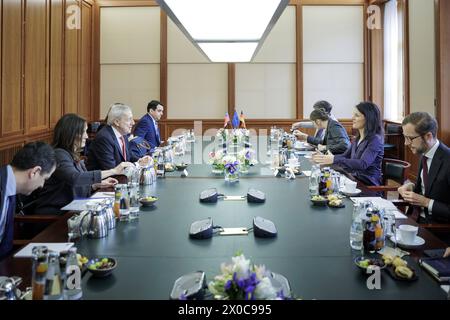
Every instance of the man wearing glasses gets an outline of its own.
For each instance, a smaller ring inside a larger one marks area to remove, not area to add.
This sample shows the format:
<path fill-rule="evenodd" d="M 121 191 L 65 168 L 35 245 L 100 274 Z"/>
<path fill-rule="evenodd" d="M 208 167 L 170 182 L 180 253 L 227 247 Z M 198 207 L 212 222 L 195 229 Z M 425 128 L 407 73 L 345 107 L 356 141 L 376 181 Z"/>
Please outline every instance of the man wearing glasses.
<path fill-rule="evenodd" d="M 405 140 L 405 145 L 409 147 L 413 154 L 421 155 L 421 159 L 416 185 L 410 182 L 398 188 L 398 191 L 404 200 L 415 206 L 419 207 L 420 211 L 417 217 L 420 223 L 426 223 L 437 222 L 446 223 L 450 222 L 450 198 L 448 195 L 450 188 L 450 149 L 436 138 L 438 126 L 436 120 L 429 114 L 425 112 L 416 112 L 406 116 L 402 123 L 403 133 Z"/>

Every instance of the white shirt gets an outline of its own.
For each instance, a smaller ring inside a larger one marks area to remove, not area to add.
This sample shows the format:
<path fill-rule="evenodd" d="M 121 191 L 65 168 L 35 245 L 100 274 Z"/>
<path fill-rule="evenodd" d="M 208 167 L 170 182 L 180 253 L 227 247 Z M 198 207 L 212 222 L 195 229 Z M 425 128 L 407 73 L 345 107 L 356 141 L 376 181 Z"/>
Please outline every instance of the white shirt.
<path fill-rule="evenodd" d="M 437 149 L 438 149 L 440 142 L 437 140 L 433 147 L 432 146 L 428 152 L 426 152 L 424 156 L 428 157 L 427 158 L 427 162 L 428 172 L 429 174 L 431 167 L 433 158 Z M 422 195 L 425 195 L 425 189 L 423 177 L 423 171 L 422 169 L 420 174 L 421 180 L 421 187 Z M 431 198 L 428 207 L 428 214 L 431 215 L 434 202 L 435 201 Z M 425 218 L 425 214 L 422 209 L 421 216 Z"/>
<path fill-rule="evenodd" d="M 7 168 L 6 187 L 5 192 L 3 195 L 3 202 L 4 204 L 3 209 L 0 213 L 0 244 L 2 240 L 4 235 L 4 233 L 6 224 L 6 220 L 9 207 L 9 204 L 8 197 L 13 196 L 16 194 L 16 180 L 11 166 L 9 165 L 8 164 Z"/>

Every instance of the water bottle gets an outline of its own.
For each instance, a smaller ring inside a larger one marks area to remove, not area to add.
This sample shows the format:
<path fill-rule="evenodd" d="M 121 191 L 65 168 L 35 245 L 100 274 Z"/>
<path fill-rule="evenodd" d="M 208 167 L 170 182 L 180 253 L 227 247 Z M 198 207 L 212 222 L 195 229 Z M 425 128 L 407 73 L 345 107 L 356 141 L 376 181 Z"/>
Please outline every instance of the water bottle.
<path fill-rule="evenodd" d="M 61 277 L 59 257 L 59 253 L 57 252 L 50 251 L 49 256 L 48 270 L 46 276 L 45 289 L 44 296 L 44 300 L 62 300 L 63 298 Z"/>
<path fill-rule="evenodd" d="M 77 253 L 77 249 L 73 246 L 69 251 L 67 258 L 65 276 L 64 292 L 63 292 L 65 300 L 78 300 L 82 298 L 81 279 L 81 272 L 78 264 Z"/>
<path fill-rule="evenodd" d="M 350 231 L 350 245 L 353 250 L 356 250 L 361 251 L 363 246 L 363 234 L 364 230 L 363 221 L 361 217 L 360 206 L 356 204 L 354 208 L 353 217 L 351 226 Z"/>
<path fill-rule="evenodd" d="M 314 196 L 319 194 L 319 186 L 320 170 L 320 166 L 316 165 L 313 165 L 311 170 L 311 174 L 309 180 L 309 191 L 311 196 Z"/>

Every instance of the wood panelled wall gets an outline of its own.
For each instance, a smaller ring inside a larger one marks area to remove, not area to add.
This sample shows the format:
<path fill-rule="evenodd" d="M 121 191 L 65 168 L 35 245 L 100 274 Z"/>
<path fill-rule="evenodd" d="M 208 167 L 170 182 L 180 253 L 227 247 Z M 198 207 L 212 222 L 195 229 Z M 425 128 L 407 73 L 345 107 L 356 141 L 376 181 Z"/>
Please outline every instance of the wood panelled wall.
<path fill-rule="evenodd" d="M 94 2 L 90 0 L 0 0 L 0 73 L 1 77 L 0 104 L 0 165 L 8 163 L 16 151 L 25 143 L 29 141 L 42 140 L 50 142 L 54 125 L 63 114 L 71 112 L 77 113 L 89 120 L 94 119 L 93 92 L 92 93 L 93 42 Z M 66 8 L 71 5 L 76 5 L 80 8 L 81 18 L 81 29 L 66 29 L 66 20 L 72 13 L 66 13 Z"/>

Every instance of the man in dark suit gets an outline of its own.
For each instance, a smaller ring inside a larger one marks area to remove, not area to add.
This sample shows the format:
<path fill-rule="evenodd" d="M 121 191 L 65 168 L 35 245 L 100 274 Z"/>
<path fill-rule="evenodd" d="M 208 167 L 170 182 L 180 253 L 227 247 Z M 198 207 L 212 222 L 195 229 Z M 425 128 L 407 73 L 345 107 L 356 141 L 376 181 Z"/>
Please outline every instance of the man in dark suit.
<path fill-rule="evenodd" d="M 16 194 L 30 195 L 36 189 L 42 187 L 47 179 L 51 176 L 55 169 L 56 165 L 55 153 L 52 147 L 43 142 L 34 142 L 26 145 L 15 155 L 10 165 L 5 166 L 0 168 L 0 259 L 7 255 L 12 250 L 13 244 L 14 217 Z"/>
<path fill-rule="evenodd" d="M 147 105 L 147 113 L 139 121 L 135 128 L 134 134 L 143 138 L 150 144 L 153 149 L 161 145 L 161 141 L 160 132 L 158 126 L 158 122 L 161 118 L 163 114 L 164 108 L 159 101 L 153 100 Z"/>
<path fill-rule="evenodd" d="M 416 184 L 409 182 L 399 188 L 398 191 L 405 200 L 414 206 L 420 208 L 420 212 L 413 217 L 422 223 L 437 222 L 446 223 L 450 222 L 450 198 L 448 195 L 450 188 L 450 149 L 440 141 L 436 137 L 438 125 L 435 119 L 429 114 L 425 112 L 416 112 L 406 116 L 402 123 L 403 133 L 405 139 L 405 143 L 413 153 L 421 156 L 417 181 Z"/>
<path fill-rule="evenodd" d="M 132 112 L 130 107 L 120 103 L 116 103 L 111 107 L 107 117 L 107 125 L 102 128 L 96 135 L 95 139 L 90 143 L 88 154 L 87 168 L 89 171 L 94 170 L 109 170 L 114 168 L 123 162 L 134 162 L 139 160 L 131 153 L 129 147 L 128 136 L 131 132 L 134 122 Z"/>

